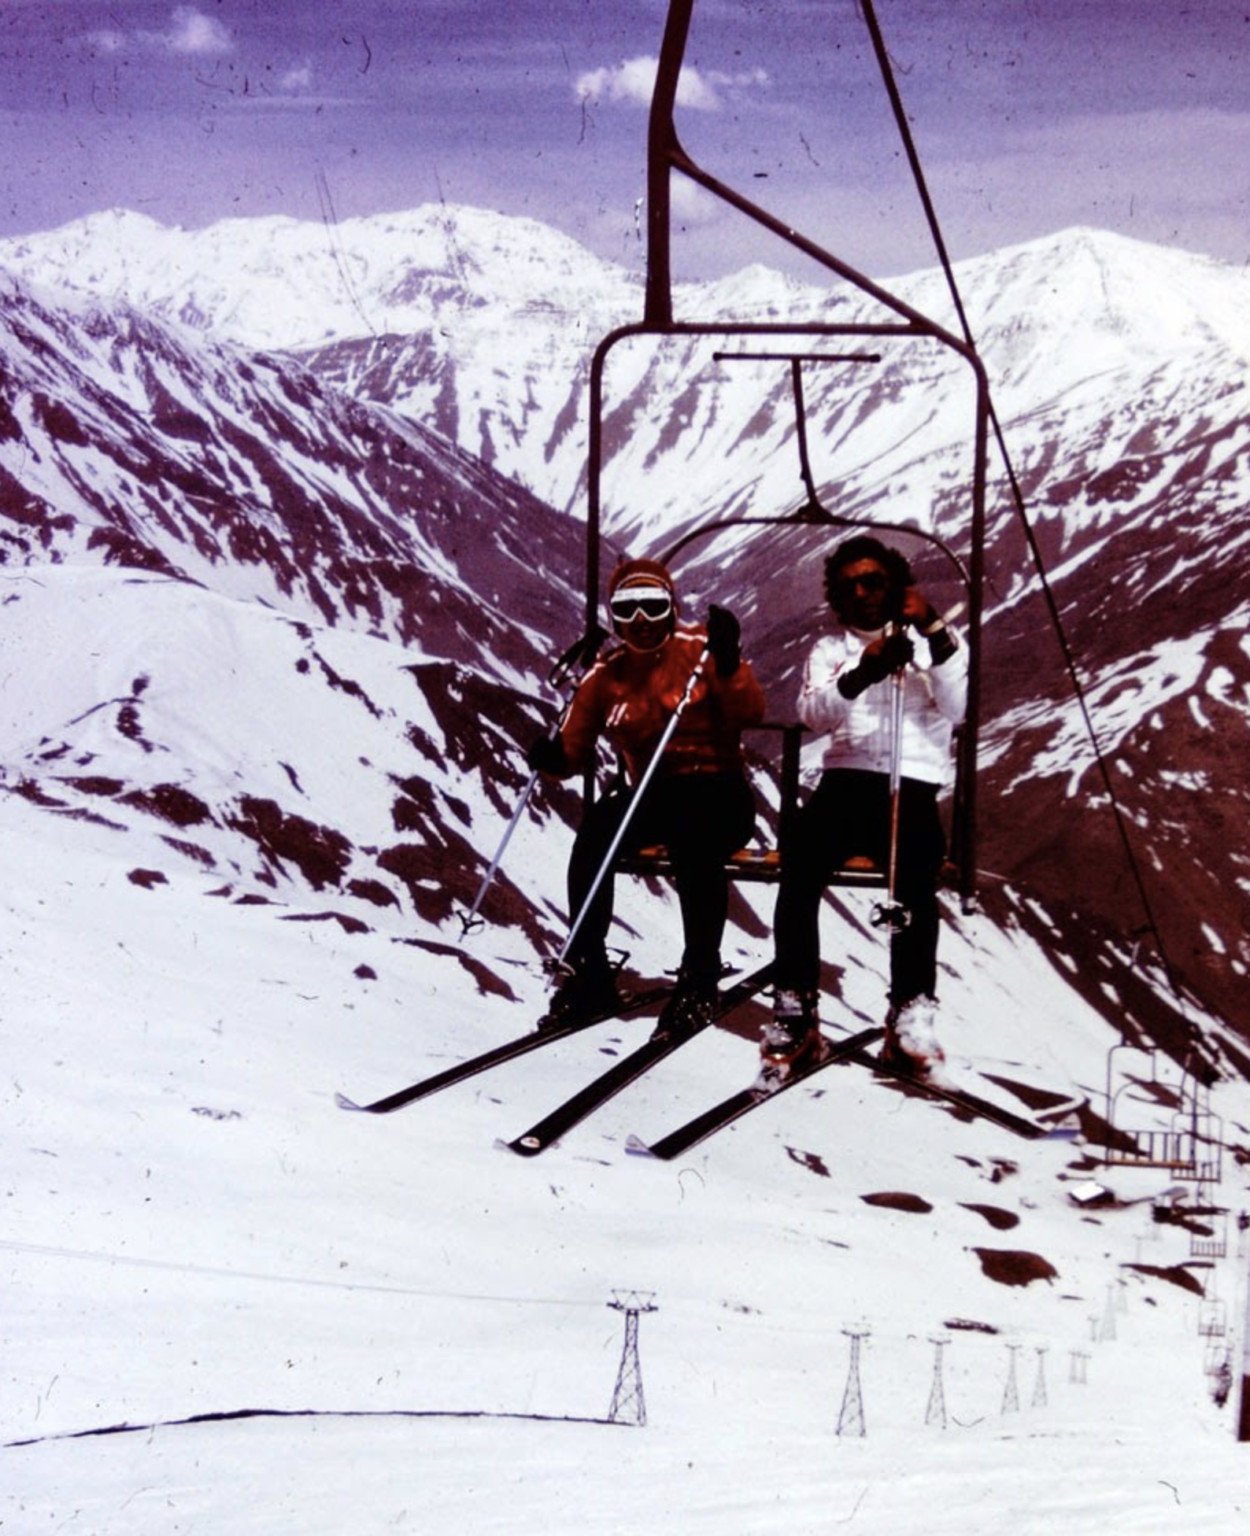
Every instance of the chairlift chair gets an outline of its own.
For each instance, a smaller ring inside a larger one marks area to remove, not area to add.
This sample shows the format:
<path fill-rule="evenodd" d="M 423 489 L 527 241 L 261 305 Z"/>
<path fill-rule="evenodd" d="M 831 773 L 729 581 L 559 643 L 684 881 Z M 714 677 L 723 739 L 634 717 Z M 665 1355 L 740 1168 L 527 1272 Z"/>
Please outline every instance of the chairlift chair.
<path fill-rule="evenodd" d="M 1201 1337 L 1212 1339 L 1224 1338 L 1227 1332 L 1227 1308 L 1223 1299 L 1213 1296 L 1203 1298 L 1199 1304 L 1198 1325 L 1198 1332 Z"/>
<path fill-rule="evenodd" d="M 1227 1234 L 1228 1224 L 1228 1210 L 1200 1207 L 1194 1214 L 1194 1220 L 1207 1230 L 1201 1230 L 1197 1227 L 1191 1228 L 1190 1253 L 1192 1258 L 1217 1259 L 1226 1257 L 1228 1250 Z"/>
<path fill-rule="evenodd" d="M 1179 1179 L 1215 1184 L 1221 1177 L 1222 1122 L 1210 1109 L 1209 1090 L 1189 1068 L 1180 1069 L 1156 1047 L 1135 1045 L 1122 1041 L 1110 1049 L 1107 1055 L 1105 1161 L 1108 1165 L 1164 1169 Z M 1152 1105 L 1169 1116 L 1166 1125 L 1143 1126 L 1144 1106 Z M 1176 1068 L 1169 1081 L 1159 1075 L 1163 1062 Z"/>
<path fill-rule="evenodd" d="M 803 499 L 793 511 L 772 515 L 717 518 L 684 534 L 662 557 L 668 565 L 691 544 L 734 526 L 756 525 L 813 530 L 825 537 L 831 528 L 869 527 L 899 533 L 935 548 L 953 565 L 966 589 L 969 684 L 967 717 L 958 738 L 955 828 L 951 844 L 958 888 L 967 907 L 975 897 L 975 773 L 979 725 L 980 643 L 990 406 L 986 374 L 974 347 L 704 170 L 683 149 L 674 126 L 674 110 L 694 0 L 670 0 L 651 108 L 648 133 L 647 264 L 643 320 L 611 330 L 597 345 L 590 365 L 585 600 L 587 633 L 596 626 L 600 601 L 606 364 L 616 348 L 641 338 L 706 337 L 746 343 L 747 351 L 716 353 L 717 360 L 777 361 L 790 368 Z M 879 360 L 882 345 L 931 342 L 971 369 L 974 385 L 969 546 L 967 565 L 941 540 L 922 528 L 839 516 L 826 507 L 817 491 L 808 450 L 804 370 L 834 361 L 868 366 Z M 871 322 L 772 321 L 755 322 L 676 320 L 672 300 L 670 195 L 672 173 L 679 172 L 711 195 L 876 301 L 891 318 Z M 727 869 L 733 879 L 769 882 L 779 879 L 785 830 L 797 805 L 801 725 L 776 720 L 760 728 L 780 735 L 779 847 L 741 850 L 729 859 Z M 886 872 L 858 861 L 834 874 L 832 884 L 885 886 Z M 621 869 L 640 874 L 666 874 L 668 857 L 663 849 L 649 849 L 622 862 Z M 585 794 L 589 800 L 595 793 L 593 774 L 586 775 Z M 848 340 L 858 344 L 854 351 L 830 350 Z"/>

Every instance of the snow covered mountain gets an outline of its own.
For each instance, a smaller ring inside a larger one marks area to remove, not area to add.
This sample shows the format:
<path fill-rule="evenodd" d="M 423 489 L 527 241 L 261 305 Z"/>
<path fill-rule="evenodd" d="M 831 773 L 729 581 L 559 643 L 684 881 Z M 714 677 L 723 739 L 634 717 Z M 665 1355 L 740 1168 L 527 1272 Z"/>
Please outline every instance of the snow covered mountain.
<path fill-rule="evenodd" d="M 441 406 L 344 394 L 325 350 L 296 355 L 210 327 L 207 278 L 158 303 L 126 289 L 128 217 L 100 245 L 78 244 L 57 288 L 32 236 L 0 289 L 0 578 L 5 620 L 0 715 L 8 1060 L 0 1091 L 9 1323 L 0 1398 L 0 1524 L 146 1536 L 177 1530 L 637 1533 L 796 1532 L 866 1516 L 885 1534 L 1135 1530 L 1238 1530 L 1245 1514 L 1226 1389 L 1244 1259 L 1234 1236 L 1250 1119 L 1236 1009 L 1191 1005 L 1197 1031 L 1228 1073 L 1207 1098 L 1225 1182 L 1102 1165 L 1096 1133 L 1121 1021 L 1168 1022 L 1158 971 L 1133 955 L 1131 907 L 1105 834 L 1012 515 L 994 511 L 992 725 L 986 756 L 986 913 L 950 913 L 942 948 L 944 1026 L 955 1068 L 1009 1105 L 1032 1110 L 1077 1094 L 1085 1140 L 1026 1142 L 845 1067 L 767 1107 L 671 1168 L 625 1157 L 627 1132 L 655 1136 L 754 1072 L 756 1008 L 696 1040 L 534 1165 L 493 1148 L 640 1039 L 647 1020 L 610 1024 L 385 1121 L 340 1113 L 332 1092 L 383 1093 L 516 1034 L 539 1009 L 562 913 L 572 796 L 543 790 L 522 822 L 479 933 L 459 922 L 526 776 L 520 750 L 552 713 L 544 673 L 579 624 L 580 529 L 430 426 L 473 371 L 448 342 L 495 301 L 452 275 L 424 340 L 444 368 Z M 1107 446 L 1103 374 L 1044 370 L 1047 326 L 1019 260 L 1022 391 L 1007 429 L 1037 428 L 1024 459 L 1044 545 L 1151 875 L 1163 882 L 1186 981 L 1200 998 L 1236 1000 L 1244 975 L 1241 742 L 1245 735 L 1244 436 L 1235 394 L 1159 359 L 1127 453 Z M 737 448 L 733 411 L 761 411 L 759 378 L 682 396 L 686 359 L 638 367 L 630 388 L 668 386 L 680 408 L 632 406 L 648 486 L 690 487 L 678 513 L 655 495 L 614 529 L 653 546 L 750 472 L 771 507 L 793 466 L 783 388 Z M 895 361 L 887 380 L 812 383 L 830 440 L 851 465 L 820 474 L 840 511 L 910 493 L 957 527 L 947 405 Z M 800 549 L 772 537 L 716 542 L 681 567 L 693 603 L 732 600 L 779 700 L 813 619 L 824 535 Z M 492 401 L 532 400 L 512 462 L 572 464 L 582 430 L 576 388 L 555 364 L 574 349 L 534 270 L 525 332 L 483 319 L 475 365 L 498 370 Z M 860 897 L 842 892 L 823 911 L 831 1031 L 879 1019 L 886 957 Z M 641 1328 L 651 1432 L 633 1434 L 605 1414 L 622 1321 L 603 1306 L 616 1287 L 659 1293 Z M 643 979 L 675 963 L 675 904 L 662 887 L 622 881 L 617 936 Z M 1133 1060 L 1116 1126 L 1187 1129 L 1185 1082 L 1169 1062 Z M 241 307 L 266 266 L 270 315 L 287 308 L 297 252 L 271 260 L 269 231 L 237 226 L 229 303 Z M 744 970 L 767 956 L 771 896 L 739 890 L 726 960 Z M 725 422 L 719 489 L 711 429 L 688 441 L 677 424 Z M 893 401 L 917 430 L 900 450 L 883 418 Z M 618 279 L 586 267 L 584 315 Z M 171 238 L 148 281 L 182 260 Z M 528 231 L 538 266 L 559 244 Z M 533 268 L 518 247 L 495 273 Z M 775 280 L 749 275 L 737 303 Z"/>
<path fill-rule="evenodd" d="M 321 376 L 421 420 L 560 508 L 575 506 L 584 472 L 585 381 L 590 349 L 606 330 L 642 316 L 640 281 L 537 222 L 441 205 L 327 226 L 282 219 L 225 221 L 200 231 L 171 230 L 132 212 L 97 214 L 52 232 L 0 241 L 0 266 L 32 280 L 130 305 L 248 347 L 313 353 Z M 1125 414 L 1131 435 L 1155 400 L 1140 401 L 1141 388 L 1162 369 L 1206 379 L 1213 410 L 1250 353 L 1250 279 L 1239 269 L 1099 231 L 1078 229 L 958 265 L 956 274 L 1005 421 L 1046 410 L 1039 427 L 1051 436 L 1065 412 Z M 653 523 L 660 503 L 666 528 L 711 509 L 790 507 L 797 493 L 788 370 L 715 364 L 716 342 L 681 342 L 632 352 L 609 382 L 609 440 L 627 492 L 614 515 L 626 531 Z M 839 488 L 871 462 L 883 482 L 892 445 L 927 429 L 926 449 L 949 450 L 966 432 L 957 390 L 930 356 L 885 358 L 881 370 L 819 369 L 808 388 L 817 480 Z M 881 318 L 873 305 L 841 286 L 805 286 L 757 266 L 714 283 L 678 285 L 674 302 L 679 317 L 796 320 Z M 932 270 L 893 284 L 900 297 L 954 329 L 955 316 L 941 273 Z M 1127 437 L 1108 441 L 1108 464 Z M 884 399 L 905 414 L 879 415 Z"/>
<path fill-rule="evenodd" d="M 563 520 L 417 424 L 345 399 L 296 364 L 193 337 L 136 312 L 89 303 L 65 311 L 10 280 L 0 294 L 0 341 L 5 359 L 2 494 L 10 559 L 79 559 L 89 554 L 204 582 L 233 595 L 278 604 L 323 620 L 367 627 L 446 656 L 500 657 L 500 626 L 523 627 L 546 613 L 553 583 L 567 594 L 578 556 L 576 536 Z"/>
<path fill-rule="evenodd" d="M 1244 776 L 1232 771 L 1247 734 L 1247 546 L 1238 524 L 1248 485 L 1245 375 L 1250 349 L 1250 279 L 1242 270 L 1094 231 L 1075 230 L 960 266 L 957 277 L 994 386 L 996 407 L 1126 817 L 1177 980 L 1233 1021 L 1243 1017 L 1250 893 L 1236 829 L 1246 814 Z M 557 506 L 578 511 L 584 486 L 586 366 L 595 337 L 642 311 L 636 281 L 544 227 L 475 210 L 435 208 L 330 227 L 243 220 L 189 234 L 118 212 L 0 245 L 9 269 L 243 344 L 298 351 L 314 415 L 341 391 L 386 408 L 388 430 L 430 427 Z M 1106 948 L 1145 923 L 1141 893 L 1126 866 L 1005 481 L 998 479 L 990 515 L 983 866 L 994 876 L 1020 878 L 1047 901 L 1071 946 Z M 789 512 L 801 499 L 788 369 L 779 364 L 715 361 L 716 343 L 679 341 L 624 347 L 608 369 L 606 526 L 621 545 L 655 551 L 713 515 Z M 814 470 L 825 503 L 838 516 L 927 522 L 966 555 L 968 381 L 926 349 L 894 347 L 876 368 L 812 367 L 805 380 Z M 784 702 L 819 609 L 819 565 L 829 537 L 821 531 L 780 535 L 752 531 L 689 548 L 680 570 L 693 604 L 728 601 L 741 615 L 773 699 Z M 801 319 L 863 312 L 859 300 L 759 270 L 677 293 L 678 314 Z M 909 303 L 944 320 L 950 307 L 941 275 L 930 271 L 896 285 Z M 1150 1027 L 1170 1037 L 1183 1028 L 1166 1008 Z M 925 574 L 952 603 L 959 595 L 931 565 Z M 565 634 L 576 608 L 563 605 L 553 631 Z"/>
<path fill-rule="evenodd" d="M 580 545 L 568 522 L 419 426 L 327 391 L 300 366 L 198 339 L 130 311 L 51 307 L 11 280 L 3 291 L 0 498 L 11 616 L 42 594 L 30 626 L 10 633 L 10 679 L 35 675 L 47 683 L 26 696 L 7 759 L 10 789 L 59 813 L 164 823 L 184 855 L 208 868 L 294 869 L 316 890 L 333 887 L 367 902 L 407 900 L 447 912 L 471 899 L 480 872 L 457 779 L 482 775 L 487 803 L 500 810 L 526 777 L 517 750 L 544 727 L 552 628 L 571 638 Z M 173 752 L 159 720 L 163 708 L 196 709 L 183 690 L 215 671 L 234 680 L 258 718 L 291 709 L 297 722 L 313 695 L 342 693 L 354 720 L 306 764 L 268 737 L 255 772 L 210 749 L 204 762 Z M 387 653 L 397 695 L 384 701 L 363 689 L 334 649 L 354 640 Z M 539 932 L 536 893 L 524 901 L 505 877 L 485 911 Z M 345 753 L 341 773 L 358 788 L 329 807 L 310 792 L 336 745 Z M 164 594 L 160 623 L 135 619 L 144 582 Z M 393 750 L 368 758 L 361 733 L 385 718 Z M 74 664 L 85 639 L 72 615 L 83 609 L 98 670 Z M 97 590 L 91 570 L 112 566 L 119 578 Z M 95 743 L 101 730 L 125 762 Z M 305 698 L 286 698 L 284 678 Z M 74 679 L 68 697 L 56 679 Z"/>

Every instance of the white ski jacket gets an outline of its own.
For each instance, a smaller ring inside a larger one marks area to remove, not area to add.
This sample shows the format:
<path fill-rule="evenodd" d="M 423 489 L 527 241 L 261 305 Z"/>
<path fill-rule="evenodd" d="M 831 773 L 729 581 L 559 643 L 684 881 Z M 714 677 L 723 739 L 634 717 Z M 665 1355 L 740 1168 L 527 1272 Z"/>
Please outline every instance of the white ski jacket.
<path fill-rule="evenodd" d="M 858 665 L 865 648 L 882 633 L 847 630 L 819 639 L 807 659 L 798 700 L 798 716 L 811 731 L 830 733 L 822 756 L 822 768 L 849 768 L 889 774 L 891 763 L 894 682 L 889 678 L 874 684 L 849 701 L 837 689 L 838 678 Z M 901 772 L 903 777 L 943 785 L 953 778 L 951 743 L 953 727 L 963 721 L 967 698 L 968 651 L 954 630 L 950 630 L 958 648 L 942 665 L 932 665 L 926 640 L 914 635 L 915 658 L 904 670 L 904 691 Z"/>

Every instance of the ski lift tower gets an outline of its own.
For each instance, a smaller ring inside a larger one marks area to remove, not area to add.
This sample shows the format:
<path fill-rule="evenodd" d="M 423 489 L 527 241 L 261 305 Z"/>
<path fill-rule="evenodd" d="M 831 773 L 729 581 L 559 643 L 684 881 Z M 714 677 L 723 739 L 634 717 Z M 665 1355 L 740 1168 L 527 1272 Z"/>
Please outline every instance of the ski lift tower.
<path fill-rule="evenodd" d="M 608 1307 L 625 1315 L 625 1333 L 622 1354 L 608 1416 L 610 1423 L 628 1423 L 644 1427 L 647 1421 L 639 1353 L 638 1334 L 640 1313 L 658 1311 L 653 1292 L 614 1291 Z"/>

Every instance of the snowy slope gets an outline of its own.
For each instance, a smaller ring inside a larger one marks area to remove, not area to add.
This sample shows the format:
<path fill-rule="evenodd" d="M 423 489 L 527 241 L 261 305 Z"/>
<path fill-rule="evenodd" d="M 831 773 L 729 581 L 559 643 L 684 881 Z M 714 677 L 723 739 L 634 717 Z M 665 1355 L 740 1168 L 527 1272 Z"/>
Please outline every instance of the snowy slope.
<path fill-rule="evenodd" d="M 331 1533 L 824 1531 L 858 1519 L 880 1532 L 1233 1532 L 1245 1525 L 1244 1458 L 1205 1371 L 1234 1346 L 1245 1256 L 1199 1257 L 1191 1230 L 1151 1218 L 1173 1181 L 1166 1172 L 1101 1170 L 1080 1142 L 1026 1143 L 841 1070 L 750 1118 L 671 1168 L 625 1157 L 626 1132 L 652 1136 L 751 1072 L 754 1044 L 725 1029 L 700 1038 L 536 1163 L 494 1149 L 647 1028 L 609 1025 L 384 1121 L 339 1112 L 333 1091 L 382 1092 L 514 1033 L 541 1004 L 536 959 L 567 844 L 559 821 L 525 822 L 510 874 L 535 905 L 462 944 L 455 914 L 398 880 L 389 901 L 351 891 L 352 880 L 388 881 L 374 850 L 451 833 L 489 844 L 502 816 L 487 779 L 455 758 L 456 714 L 437 715 L 395 643 L 287 617 L 165 577 L 67 564 L 7 573 L 0 844 L 6 870 L 8 1064 L 3 1076 L 6 1304 L 0 1403 L 0 1515 L 14 1531 Z M 1097 1095 L 1114 1035 L 1017 924 L 954 917 L 943 950 L 951 1048 L 1000 1078 Z M 879 1013 L 884 960 L 853 896 L 827 907 L 826 953 L 845 967 L 830 1030 Z M 310 824 L 351 835 L 346 868 L 261 846 L 230 811 L 244 792 L 298 809 Z M 648 1427 L 604 1424 L 621 1353 L 622 1317 L 605 1306 L 618 1286 L 655 1292 L 639 1334 Z M 634 884 L 620 904 L 636 969 L 653 975 L 674 960 L 672 904 Z M 850 1381 L 847 1331 L 865 1332 L 859 1378 L 866 1437 L 836 1434 Z M 396 779 L 417 769 L 438 817 L 398 832 Z M 1248 1089 L 1223 1084 L 1213 1097 L 1230 1144 L 1247 1140 Z M 176 828 L 154 810 L 195 798 L 209 818 Z M 1236 1210 L 1242 1181 L 1226 1153 L 1226 1184 L 1204 1194 Z M 729 959 L 750 965 L 764 942 L 739 929 Z M 1074 1202 L 1098 1178 L 1120 1202 L 1088 1209 Z M 1168 1113 L 1136 1095 L 1129 1116 L 1168 1123 Z"/>

